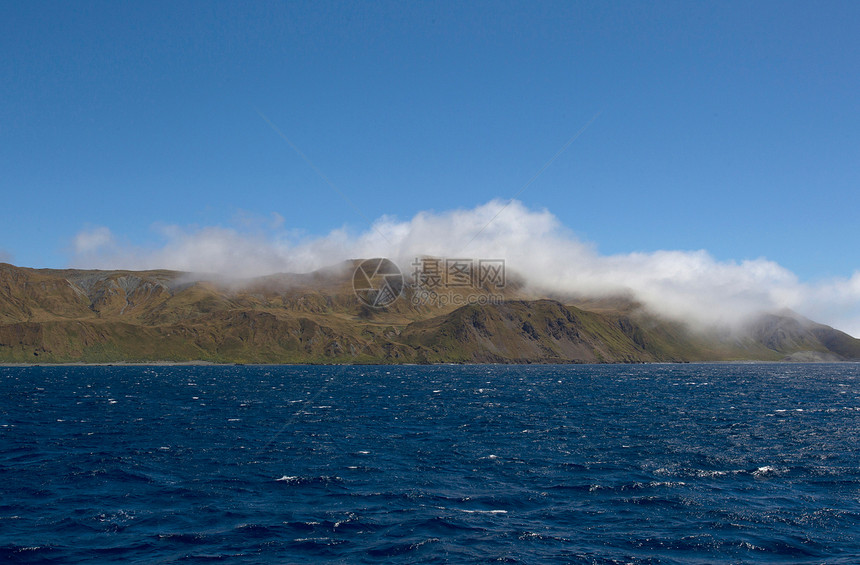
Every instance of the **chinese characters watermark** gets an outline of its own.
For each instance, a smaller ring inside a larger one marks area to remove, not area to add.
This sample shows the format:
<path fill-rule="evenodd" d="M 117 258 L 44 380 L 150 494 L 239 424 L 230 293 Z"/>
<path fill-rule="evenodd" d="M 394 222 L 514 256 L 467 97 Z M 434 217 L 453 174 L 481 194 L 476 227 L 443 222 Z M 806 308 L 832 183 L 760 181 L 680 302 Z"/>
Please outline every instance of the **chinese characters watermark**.
<path fill-rule="evenodd" d="M 410 287 L 411 304 L 415 306 L 433 305 L 440 307 L 451 305 L 457 306 L 473 304 L 500 304 L 504 299 L 503 290 L 506 284 L 505 260 L 501 259 L 470 259 L 422 257 L 413 260 Z M 402 273 L 395 263 L 387 259 L 378 258 L 362 261 L 353 273 L 353 289 L 360 302 L 373 308 L 383 308 L 392 304 L 403 294 L 407 286 Z"/>
<path fill-rule="evenodd" d="M 447 305 L 494 304 L 502 302 L 504 298 L 500 291 L 505 287 L 505 263 L 503 259 L 466 259 L 423 257 L 416 258 L 412 265 L 412 304 L 418 306 L 430 304 L 442 307 Z"/>

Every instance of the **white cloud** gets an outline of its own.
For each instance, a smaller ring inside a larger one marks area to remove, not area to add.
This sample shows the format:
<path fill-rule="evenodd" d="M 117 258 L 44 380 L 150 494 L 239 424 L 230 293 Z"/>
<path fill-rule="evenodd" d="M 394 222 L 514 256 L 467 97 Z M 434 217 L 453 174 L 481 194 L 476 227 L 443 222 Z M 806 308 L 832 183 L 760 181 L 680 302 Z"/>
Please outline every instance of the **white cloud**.
<path fill-rule="evenodd" d="M 74 243 L 74 249 L 76 254 L 85 256 L 103 252 L 108 249 L 115 248 L 115 241 L 112 233 L 108 227 L 93 227 L 80 232 L 75 236 Z"/>
<path fill-rule="evenodd" d="M 119 249 L 107 227 L 84 231 L 75 238 L 76 265 L 107 268 L 165 268 L 196 272 L 211 272 L 233 277 L 248 277 L 279 272 L 306 272 L 348 259 L 384 256 L 396 260 L 407 272 L 414 257 L 423 255 L 505 259 L 508 270 L 521 274 L 530 286 L 542 292 L 596 294 L 630 293 L 652 309 L 671 317 L 701 324 L 734 324 L 755 313 L 789 307 L 811 318 L 860 336 L 860 270 L 849 279 L 835 279 L 816 284 L 802 284 L 793 273 L 770 260 L 717 261 L 705 250 L 600 255 L 593 245 L 581 241 L 548 210 L 530 210 L 516 200 L 504 209 L 504 202 L 493 201 L 473 209 L 420 213 L 405 222 L 388 216 L 379 218 L 370 229 L 354 235 L 341 228 L 321 237 L 300 239 L 283 230 L 273 234 L 271 222 L 262 229 L 240 231 L 224 228 L 185 229 L 174 225 L 159 229 L 166 240 L 165 246 L 154 250 Z"/>

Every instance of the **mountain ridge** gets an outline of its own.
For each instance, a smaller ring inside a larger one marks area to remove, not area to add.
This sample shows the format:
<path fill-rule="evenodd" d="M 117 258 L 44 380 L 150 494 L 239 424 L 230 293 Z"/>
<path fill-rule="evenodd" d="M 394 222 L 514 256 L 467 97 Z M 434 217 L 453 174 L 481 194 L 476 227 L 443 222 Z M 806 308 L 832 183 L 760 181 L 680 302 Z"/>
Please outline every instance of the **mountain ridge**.
<path fill-rule="evenodd" d="M 278 274 L 246 280 L 225 280 L 168 270 L 127 271 L 123 270 L 32 269 L 0 263 L 0 362 L 54 363 L 87 362 L 352 363 L 627 363 L 709 361 L 831 361 L 860 360 L 860 341 L 840 331 L 789 312 L 762 314 L 737 334 L 713 331 L 698 332 L 649 312 L 627 298 L 549 298 L 530 295 L 517 284 L 508 285 L 498 303 L 431 305 L 417 303 L 414 290 L 407 285 L 403 296 L 385 308 L 375 309 L 362 304 L 351 288 L 352 261 L 308 274 Z"/>

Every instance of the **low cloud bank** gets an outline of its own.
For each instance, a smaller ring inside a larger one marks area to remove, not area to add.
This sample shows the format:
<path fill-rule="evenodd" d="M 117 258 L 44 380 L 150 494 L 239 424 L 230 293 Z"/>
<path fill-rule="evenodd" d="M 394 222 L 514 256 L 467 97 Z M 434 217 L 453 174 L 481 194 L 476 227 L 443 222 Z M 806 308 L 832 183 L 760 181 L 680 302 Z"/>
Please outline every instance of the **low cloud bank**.
<path fill-rule="evenodd" d="M 518 273 L 535 291 L 592 295 L 630 294 L 656 312 L 697 325 L 737 325 L 753 314 L 787 308 L 856 336 L 860 335 L 860 270 L 848 278 L 837 278 L 813 284 L 803 283 L 790 271 L 770 260 L 717 261 L 706 251 L 662 251 L 601 256 L 593 245 L 581 241 L 548 210 L 530 210 L 517 200 L 509 204 L 495 200 L 474 209 L 419 213 L 407 222 L 381 216 L 371 228 L 359 234 L 337 229 L 322 237 L 302 238 L 271 224 L 260 230 L 236 229 L 219 227 L 189 228 L 170 226 L 158 227 L 165 244 L 152 250 L 121 244 L 107 227 L 93 227 L 78 233 L 73 243 L 73 266 L 82 268 L 165 269 L 218 274 L 231 278 L 250 277 L 280 272 L 307 272 L 353 258 L 387 257 L 399 263 L 406 273 L 415 257 L 426 255 L 463 258 L 505 259 L 508 271 Z"/>

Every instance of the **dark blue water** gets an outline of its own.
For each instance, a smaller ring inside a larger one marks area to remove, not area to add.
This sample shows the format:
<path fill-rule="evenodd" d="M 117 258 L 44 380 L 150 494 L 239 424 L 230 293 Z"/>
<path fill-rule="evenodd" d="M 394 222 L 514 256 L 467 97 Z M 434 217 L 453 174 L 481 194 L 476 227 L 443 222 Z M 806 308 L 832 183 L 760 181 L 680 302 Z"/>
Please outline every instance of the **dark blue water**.
<path fill-rule="evenodd" d="M 0 561 L 73 563 L 87 561 L 158 563 L 219 561 L 251 563 L 381 562 L 520 563 L 858 563 L 860 551 L 860 365 L 470 366 L 418 367 L 110 367 L 0 368 Z"/>

